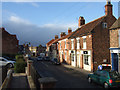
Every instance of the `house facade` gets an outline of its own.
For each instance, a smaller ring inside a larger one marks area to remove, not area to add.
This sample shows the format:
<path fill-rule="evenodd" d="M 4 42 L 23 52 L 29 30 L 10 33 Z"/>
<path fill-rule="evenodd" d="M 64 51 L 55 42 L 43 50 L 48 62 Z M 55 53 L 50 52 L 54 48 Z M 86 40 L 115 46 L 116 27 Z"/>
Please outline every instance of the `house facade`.
<path fill-rule="evenodd" d="M 112 70 L 115 70 L 120 72 L 120 16 L 117 21 L 116 19 L 116 21 L 110 28 L 110 56 L 111 60 Z"/>
<path fill-rule="evenodd" d="M 9 33 L 5 30 L 6 29 L 2 27 L 1 29 L 0 27 L 0 35 L 2 35 L 0 38 L 2 39 L 0 39 L 2 42 L 2 48 L 0 48 L 1 49 L 3 50 L 1 50 L 0 51 L 2 51 L 2 54 L 18 54 L 18 49 L 19 45 L 17 44 L 19 44 L 19 40 L 17 39 L 16 35 L 13 35 Z"/>
<path fill-rule="evenodd" d="M 65 32 L 62 32 L 60 35 L 61 37 L 58 42 L 58 45 L 59 57 L 60 62 L 65 63 L 71 64 L 71 61 L 69 52 L 71 49 L 71 40 L 67 38 L 71 35 L 72 35 L 73 32 L 72 32 L 71 28 L 68 28 L 68 35 L 65 34 Z"/>
<path fill-rule="evenodd" d="M 84 17 L 80 16 L 78 22 L 78 28 L 73 32 L 67 35 L 64 33 L 62 37 L 60 37 L 57 41 L 60 62 L 64 62 L 69 64 L 75 67 L 80 67 L 78 68 L 84 69 L 88 71 L 93 71 L 97 70 L 98 66 L 99 65 L 105 63 L 111 63 L 110 56 L 110 49 L 109 51 L 110 45 L 110 31 L 109 29 L 113 24 L 116 20 L 117 19 L 113 16 L 112 5 L 110 1 L 107 1 L 107 4 L 105 6 L 105 15 L 86 24 L 85 25 L 85 21 Z"/>
<path fill-rule="evenodd" d="M 79 20 L 79 28 L 69 37 L 74 45 L 72 45 L 76 48 L 72 50 L 71 55 L 72 53 L 71 58 L 74 57 L 73 60 L 71 60 L 73 64 L 71 65 L 76 67 L 76 66 L 89 71 L 93 71 L 97 70 L 98 66 L 99 65 L 105 63 L 111 63 L 110 60 L 110 53 L 109 48 L 110 46 L 109 29 L 116 20 L 112 13 L 112 5 L 110 1 L 109 0 L 105 6 L 105 15 L 97 19 L 86 24 L 85 23 L 84 17 L 80 17 Z"/>

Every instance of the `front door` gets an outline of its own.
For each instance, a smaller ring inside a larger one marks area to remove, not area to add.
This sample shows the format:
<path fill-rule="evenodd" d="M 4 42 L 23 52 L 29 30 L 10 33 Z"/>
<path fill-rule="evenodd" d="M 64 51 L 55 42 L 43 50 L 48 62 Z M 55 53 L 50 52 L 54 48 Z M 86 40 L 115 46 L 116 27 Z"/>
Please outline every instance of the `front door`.
<path fill-rule="evenodd" d="M 77 67 L 80 67 L 80 56 L 81 55 L 77 54 Z"/>
<path fill-rule="evenodd" d="M 75 54 L 72 53 L 71 56 L 71 62 L 72 66 L 75 66 Z"/>
<path fill-rule="evenodd" d="M 112 53 L 112 70 L 118 71 L 118 57 L 117 53 Z"/>

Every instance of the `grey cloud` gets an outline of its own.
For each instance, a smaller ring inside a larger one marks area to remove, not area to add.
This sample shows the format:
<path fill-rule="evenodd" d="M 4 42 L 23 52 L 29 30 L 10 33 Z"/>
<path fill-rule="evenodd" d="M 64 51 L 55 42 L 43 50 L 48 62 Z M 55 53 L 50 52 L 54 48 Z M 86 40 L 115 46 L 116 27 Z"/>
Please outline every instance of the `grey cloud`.
<path fill-rule="evenodd" d="M 61 26 L 51 25 L 39 26 L 32 24 L 28 24 L 21 22 L 17 23 L 12 21 L 7 21 L 9 22 L 3 22 L 3 27 L 5 27 L 7 31 L 11 33 L 12 34 L 16 34 L 18 39 L 19 39 L 21 45 L 22 44 L 26 42 L 31 42 L 31 44 L 35 46 L 40 44 L 44 45 L 50 40 L 55 37 L 53 36 L 57 34 L 59 35 L 60 32 L 65 31 L 67 32 L 67 28 L 68 28 L 67 26 L 66 28 Z"/>

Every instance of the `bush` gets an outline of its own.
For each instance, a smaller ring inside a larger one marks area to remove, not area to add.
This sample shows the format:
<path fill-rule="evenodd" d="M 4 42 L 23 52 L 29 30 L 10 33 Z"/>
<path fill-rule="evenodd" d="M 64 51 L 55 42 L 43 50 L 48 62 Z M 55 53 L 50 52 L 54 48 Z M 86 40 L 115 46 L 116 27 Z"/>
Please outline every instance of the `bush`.
<path fill-rule="evenodd" d="M 17 55 L 15 56 L 16 60 L 16 61 L 20 59 L 23 59 L 23 55 Z"/>
<path fill-rule="evenodd" d="M 17 59 L 17 60 L 14 67 L 15 73 L 25 73 L 25 68 L 27 65 L 27 63 L 22 59 Z"/>

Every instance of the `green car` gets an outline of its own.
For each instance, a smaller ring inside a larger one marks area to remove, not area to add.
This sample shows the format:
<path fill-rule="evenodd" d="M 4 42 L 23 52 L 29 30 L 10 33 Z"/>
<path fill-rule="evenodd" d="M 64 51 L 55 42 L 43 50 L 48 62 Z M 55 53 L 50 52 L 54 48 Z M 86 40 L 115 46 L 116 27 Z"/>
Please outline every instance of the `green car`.
<path fill-rule="evenodd" d="M 117 71 L 113 71 L 101 70 L 97 70 L 96 72 L 88 74 L 88 81 L 89 83 L 94 82 L 98 83 L 99 84 L 103 85 L 104 88 L 116 87 L 120 87 L 120 75 Z"/>

